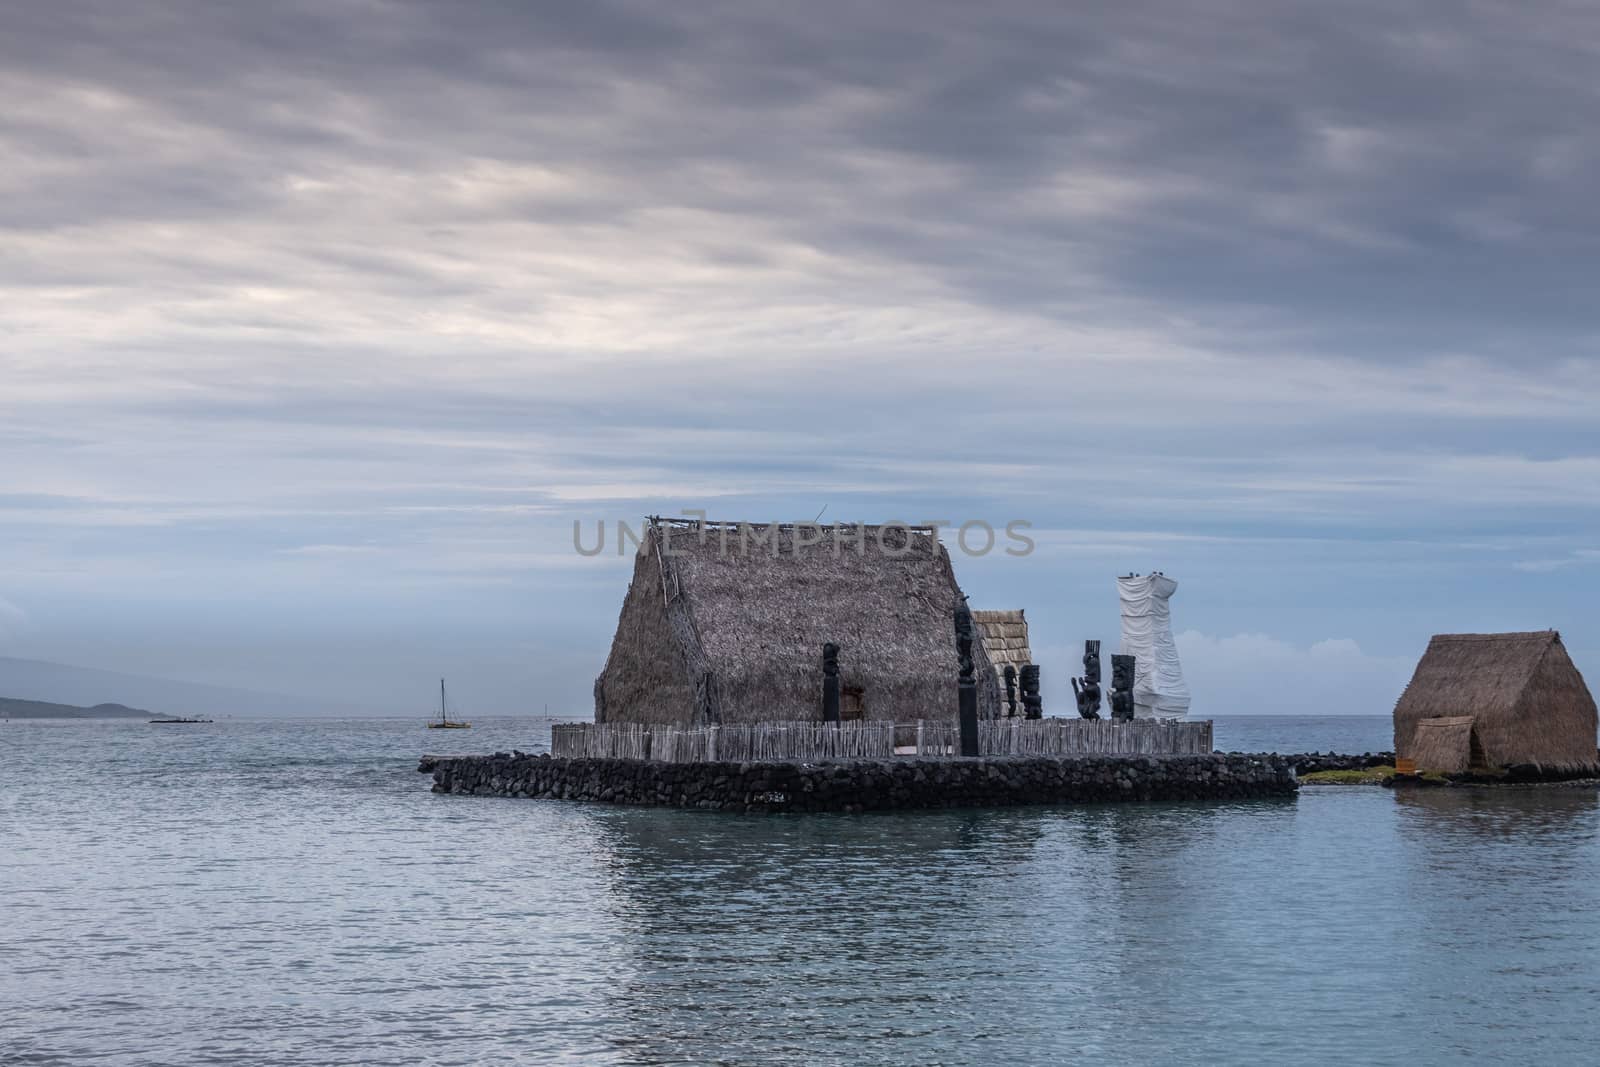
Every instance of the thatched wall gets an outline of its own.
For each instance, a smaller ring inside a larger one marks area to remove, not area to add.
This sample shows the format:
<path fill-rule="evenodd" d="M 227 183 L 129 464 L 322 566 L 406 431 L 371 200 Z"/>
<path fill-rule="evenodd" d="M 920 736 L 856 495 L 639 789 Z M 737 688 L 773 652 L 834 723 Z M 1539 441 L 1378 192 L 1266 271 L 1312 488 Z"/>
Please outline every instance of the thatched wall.
<path fill-rule="evenodd" d="M 665 613 L 676 620 L 672 639 L 683 648 L 684 673 L 701 717 L 677 721 L 811 721 L 820 719 L 821 647 L 828 640 L 840 645 L 841 686 L 860 689 L 866 718 L 905 721 L 955 716 L 958 667 L 953 623 L 958 591 L 947 551 L 926 532 L 886 529 L 867 527 L 862 542 L 835 539 L 835 526 L 809 529 L 798 538 L 794 528 L 756 525 L 749 531 L 761 540 L 743 541 L 736 526 L 663 524 L 649 528 L 640 556 L 659 560 L 665 569 Z M 980 716 L 991 719 L 1001 713 L 1001 699 L 992 666 L 979 640 L 974 644 Z M 649 697 L 636 689 L 625 702 L 611 689 L 609 664 L 597 688 L 605 691 L 607 721 L 665 721 L 656 711 L 647 715 L 623 708 Z M 622 644 L 646 638 L 642 630 L 632 630 L 625 639 L 620 625 L 612 661 Z"/>
<path fill-rule="evenodd" d="M 595 722 L 618 721 L 672 723 L 698 722 L 695 690 L 679 644 L 669 624 L 658 557 L 652 552 L 641 551 L 636 557 L 634 574 L 627 591 L 612 646 L 604 668 L 595 683 Z"/>
<path fill-rule="evenodd" d="M 1550 770 L 1567 771 L 1593 767 L 1597 762 L 1597 706 L 1555 631 L 1525 633 L 1444 635 L 1435 636 L 1394 712 L 1395 747 L 1398 758 L 1413 758 L 1418 724 L 1425 719 L 1470 716 L 1487 764 L 1498 767 L 1533 763 Z"/>
<path fill-rule="evenodd" d="M 1446 773 L 1465 773 L 1471 766 L 1473 719 L 1470 715 L 1424 719 L 1419 721 L 1413 733 L 1412 756 L 1419 770 Z"/>

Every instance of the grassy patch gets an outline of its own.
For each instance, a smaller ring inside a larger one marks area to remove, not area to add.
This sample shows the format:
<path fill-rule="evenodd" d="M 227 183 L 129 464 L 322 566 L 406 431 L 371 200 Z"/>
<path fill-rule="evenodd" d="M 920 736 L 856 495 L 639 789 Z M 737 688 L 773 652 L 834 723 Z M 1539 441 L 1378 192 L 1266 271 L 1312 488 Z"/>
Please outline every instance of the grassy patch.
<path fill-rule="evenodd" d="M 1332 770 L 1308 773 L 1298 777 L 1301 783 L 1350 785 L 1355 784 L 1380 784 L 1395 775 L 1394 766 L 1383 765 L 1360 770 Z"/>

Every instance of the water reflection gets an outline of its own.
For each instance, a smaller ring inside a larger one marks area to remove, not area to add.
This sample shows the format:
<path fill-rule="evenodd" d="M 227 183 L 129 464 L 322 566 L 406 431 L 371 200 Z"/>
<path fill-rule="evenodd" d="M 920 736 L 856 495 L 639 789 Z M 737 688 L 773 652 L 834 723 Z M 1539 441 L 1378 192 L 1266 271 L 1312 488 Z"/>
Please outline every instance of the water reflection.
<path fill-rule="evenodd" d="M 1525 842 L 1531 835 L 1554 847 L 1586 840 L 1595 828 L 1600 796 L 1593 788 L 1565 786 L 1500 786 L 1477 788 L 1406 788 L 1394 790 L 1395 802 L 1402 819 L 1402 829 L 1412 834 L 1451 837 L 1464 836 L 1478 839 Z"/>
<path fill-rule="evenodd" d="M 609 903 L 627 934 L 629 965 L 606 999 L 621 1029 L 616 1044 L 645 1062 L 689 1058 L 715 1047 L 732 1059 L 815 1046 L 818 1031 L 854 1036 L 861 1059 L 870 1059 L 875 1043 L 937 1059 L 952 1043 L 984 1037 L 1013 1048 L 1072 1048 L 1076 1054 L 1117 1057 L 1131 1019 L 1145 1004 L 1182 1004 L 1208 995 L 1173 958 L 1216 936 L 1217 916 L 1261 891 L 1252 880 L 1230 887 L 1215 880 L 1215 868 L 1247 823 L 1286 824 L 1295 810 L 1291 800 L 1244 804 L 1153 805 L 750 819 L 655 811 L 617 811 L 595 821 L 605 853 Z M 1217 987 L 1248 981 L 1248 966 L 1216 982 Z"/>
<path fill-rule="evenodd" d="M 716 1048 L 804 1061 L 820 1033 L 855 1036 L 867 1058 L 874 1042 L 919 1042 L 945 1030 L 965 1009 L 965 988 L 1004 981 L 1002 960 L 962 946 L 991 941 L 1019 910 L 1016 882 L 1045 832 L 1040 813 L 927 812 L 868 817 L 826 816 L 747 818 L 660 811 L 626 811 L 597 823 L 608 854 L 609 900 L 629 930 L 630 973 L 607 998 L 623 1030 L 616 1042 L 645 1062 L 697 1058 Z"/>

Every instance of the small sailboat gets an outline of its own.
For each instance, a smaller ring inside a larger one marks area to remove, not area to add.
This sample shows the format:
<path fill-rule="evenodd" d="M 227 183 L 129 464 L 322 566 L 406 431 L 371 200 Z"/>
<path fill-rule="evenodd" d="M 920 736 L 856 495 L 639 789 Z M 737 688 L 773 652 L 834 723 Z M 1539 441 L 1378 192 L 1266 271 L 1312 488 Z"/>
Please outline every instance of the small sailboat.
<path fill-rule="evenodd" d="M 440 696 L 441 704 L 439 721 L 431 721 L 426 725 L 431 729 L 466 729 L 471 727 L 471 723 L 461 720 L 453 720 L 449 718 L 444 678 L 441 678 L 440 687 Z"/>

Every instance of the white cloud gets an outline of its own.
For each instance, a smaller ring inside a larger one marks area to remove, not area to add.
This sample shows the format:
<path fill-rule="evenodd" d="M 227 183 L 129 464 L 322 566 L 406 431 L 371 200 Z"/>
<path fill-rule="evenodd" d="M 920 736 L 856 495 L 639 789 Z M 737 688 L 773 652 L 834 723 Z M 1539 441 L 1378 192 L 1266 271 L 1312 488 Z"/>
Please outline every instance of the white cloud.
<path fill-rule="evenodd" d="M 18 605 L 0 596 L 0 646 L 5 646 L 31 629 L 31 621 L 27 613 Z"/>
<path fill-rule="evenodd" d="M 281 555 L 323 556 L 366 555 L 380 551 L 377 545 L 366 544 L 310 544 L 277 550 Z"/>
<path fill-rule="evenodd" d="M 1549 573 L 1576 565 L 1580 562 L 1575 556 L 1566 558 L 1521 560 L 1512 563 L 1512 569 L 1527 573 Z"/>
<path fill-rule="evenodd" d="M 1513 569 L 1525 573 L 1549 573 L 1578 566 L 1600 562 L 1600 550 L 1588 549 L 1579 549 L 1566 556 L 1518 560 L 1511 564 Z"/>

